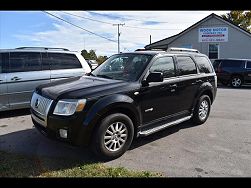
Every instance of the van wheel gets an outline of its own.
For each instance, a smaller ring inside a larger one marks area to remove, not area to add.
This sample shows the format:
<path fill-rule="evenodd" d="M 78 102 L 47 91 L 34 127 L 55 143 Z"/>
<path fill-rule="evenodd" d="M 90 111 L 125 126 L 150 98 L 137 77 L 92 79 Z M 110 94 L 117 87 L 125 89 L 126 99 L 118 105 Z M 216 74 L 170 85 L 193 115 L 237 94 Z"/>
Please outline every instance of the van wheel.
<path fill-rule="evenodd" d="M 108 160 L 114 159 L 119 157 L 125 153 L 129 148 L 132 142 L 134 134 L 134 129 L 132 121 L 127 115 L 119 113 L 115 113 L 108 116 L 103 119 L 94 134 L 92 141 L 92 150 L 95 154 L 103 159 Z"/>
<path fill-rule="evenodd" d="M 208 95 L 202 95 L 199 99 L 199 100 L 194 110 L 193 117 L 192 119 L 194 123 L 198 124 L 198 125 L 202 124 L 206 121 L 209 116 L 210 111 L 211 107 L 211 101 Z"/>
<path fill-rule="evenodd" d="M 239 76 L 233 76 L 231 80 L 231 85 L 232 87 L 237 88 L 241 87 L 242 83 L 242 78 Z"/>

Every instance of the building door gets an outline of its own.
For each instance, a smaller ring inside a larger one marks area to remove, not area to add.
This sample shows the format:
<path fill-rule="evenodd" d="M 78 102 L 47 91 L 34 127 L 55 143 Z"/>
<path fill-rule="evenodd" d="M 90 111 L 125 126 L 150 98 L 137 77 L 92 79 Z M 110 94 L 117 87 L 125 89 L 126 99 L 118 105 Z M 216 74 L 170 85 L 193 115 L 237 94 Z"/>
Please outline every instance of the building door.
<path fill-rule="evenodd" d="M 219 53 L 219 44 L 209 44 L 209 49 L 208 47 L 209 51 L 208 53 L 209 55 L 209 59 L 214 60 L 215 59 L 219 59 L 220 58 Z"/>

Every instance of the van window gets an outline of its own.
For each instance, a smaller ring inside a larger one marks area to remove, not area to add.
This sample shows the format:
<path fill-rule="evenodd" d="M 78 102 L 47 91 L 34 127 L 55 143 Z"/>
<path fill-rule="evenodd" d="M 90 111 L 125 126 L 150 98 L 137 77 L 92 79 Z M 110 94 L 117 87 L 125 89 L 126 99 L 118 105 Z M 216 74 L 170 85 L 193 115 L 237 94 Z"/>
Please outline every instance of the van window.
<path fill-rule="evenodd" d="M 251 61 L 247 61 L 246 68 L 251 69 Z"/>
<path fill-rule="evenodd" d="M 178 56 L 177 58 L 177 62 L 179 73 L 179 75 L 183 75 L 196 74 L 197 72 L 196 66 L 194 62 L 191 58 L 192 57 Z"/>
<path fill-rule="evenodd" d="M 72 54 L 56 53 L 48 53 L 47 64 L 49 63 L 51 67 L 51 70 L 68 69 L 82 68 L 81 64 L 76 56 L 77 55 Z"/>
<path fill-rule="evenodd" d="M 175 76 L 175 71 L 173 58 L 171 57 L 163 57 L 158 59 L 153 63 L 153 64 L 150 69 L 150 72 L 162 72 L 165 79 L 166 78 L 167 78 Z"/>
<path fill-rule="evenodd" d="M 50 70 L 50 61 L 48 59 L 47 53 L 41 53 L 42 59 L 42 70 Z"/>
<path fill-rule="evenodd" d="M 41 71 L 41 56 L 39 52 L 11 52 L 10 55 L 10 72 L 20 72 L 37 71 Z"/>
<path fill-rule="evenodd" d="M 223 60 L 221 64 L 221 67 L 237 68 L 242 66 L 244 62 L 245 61 L 239 60 Z"/>
<path fill-rule="evenodd" d="M 195 59 L 197 63 L 200 73 L 209 73 L 213 72 L 211 65 L 211 63 L 206 57 L 200 56 L 196 56 Z"/>

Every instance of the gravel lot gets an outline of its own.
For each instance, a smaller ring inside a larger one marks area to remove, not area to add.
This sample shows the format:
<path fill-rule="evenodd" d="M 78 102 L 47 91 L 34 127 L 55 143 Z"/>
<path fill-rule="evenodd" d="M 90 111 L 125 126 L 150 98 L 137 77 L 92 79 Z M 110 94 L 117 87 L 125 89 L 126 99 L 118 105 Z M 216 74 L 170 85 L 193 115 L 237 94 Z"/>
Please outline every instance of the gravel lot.
<path fill-rule="evenodd" d="M 105 163 L 111 166 L 123 166 L 130 169 L 141 170 L 148 170 L 156 172 L 160 172 L 167 176 L 184 177 L 201 177 L 229 176 L 234 177 L 247 176 L 251 176 L 251 87 L 244 87 L 240 89 L 234 89 L 223 87 L 219 87 L 216 99 L 212 107 L 210 116 L 205 124 L 197 126 L 187 122 L 181 124 L 162 131 L 144 138 L 137 139 L 133 144 L 130 150 L 126 152 L 123 156 L 115 160 Z M 0 150 L 35 156 L 46 156 L 58 158 L 68 158 L 85 161 L 93 158 L 93 156 L 87 149 L 75 147 L 45 138 L 34 128 L 29 114 L 29 110 L 16 110 L 18 111 L 0 112 Z"/>

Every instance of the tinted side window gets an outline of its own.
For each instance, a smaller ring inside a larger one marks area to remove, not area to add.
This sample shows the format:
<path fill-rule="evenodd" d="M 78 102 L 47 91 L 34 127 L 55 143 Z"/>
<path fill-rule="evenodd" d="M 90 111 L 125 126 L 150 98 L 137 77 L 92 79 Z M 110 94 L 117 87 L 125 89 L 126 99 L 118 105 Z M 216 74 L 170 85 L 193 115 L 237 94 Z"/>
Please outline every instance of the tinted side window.
<path fill-rule="evenodd" d="M 221 64 L 222 67 L 226 67 L 237 68 L 241 67 L 244 61 L 238 60 L 223 60 Z"/>
<path fill-rule="evenodd" d="M 48 60 L 51 66 L 51 70 L 67 69 L 82 68 L 81 64 L 78 59 L 74 54 L 70 54 L 56 53 L 48 53 Z"/>
<path fill-rule="evenodd" d="M 41 57 L 40 53 L 36 52 L 11 52 L 10 55 L 10 72 L 23 72 L 34 71 L 38 71 L 42 70 L 41 61 Z"/>
<path fill-rule="evenodd" d="M 167 78 L 175 76 L 175 71 L 173 58 L 171 57 L 163 57 L 158 59 L 153 63 L 153 64 L 150 69 L 150 72 L 162 72 L 165 79 L 166 78 Z"/>
<path fill-rule="evenodd" d="M 200 73 L 209 73 L 213 72 L 211 65 L 211 61 L 210 63 L 209 60 L 205 57 L 200 56 L 196 56 L 195 59 L 197 63 Z"/>
<path fill-rule="evenodd" d="M 41 53 L 42 59 L 42 70 L 50 70 L 50 62 L 48 58 L 47 53 Z"/>
<path fill-rule="evenodd" d="M 247 63 L 246 68 L 247 68 L 251 69 L 251 61 L 247 61 Z"/>
<path fill-rule="evenodd" d="M 178 68 L 179 72 L 179 75 L 184 75 L 195 74 L 197 73 L 196 66 L 193 60 L 189 57 L 182 56 L 178 56 L 177 59 Z"/>
<path fill-rule="evenodd" d="M 3 67 L 2 54 L 0 52 L 0 73 L 3 73 Z"/>

